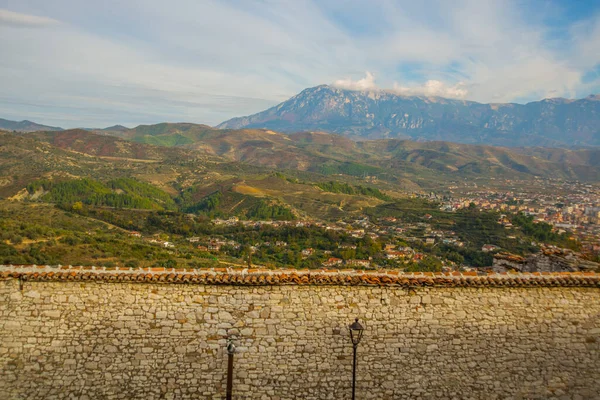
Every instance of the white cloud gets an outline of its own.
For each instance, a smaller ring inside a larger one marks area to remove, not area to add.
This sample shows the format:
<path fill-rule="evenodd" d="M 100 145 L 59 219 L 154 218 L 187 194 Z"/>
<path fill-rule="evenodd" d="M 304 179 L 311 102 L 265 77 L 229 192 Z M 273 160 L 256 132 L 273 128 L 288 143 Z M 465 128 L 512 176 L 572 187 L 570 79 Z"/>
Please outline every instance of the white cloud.
<path fill-rule="evenodd" d="M 3 9 L 0 9 L 0 26 L 5 25 L 16 27 L 44 27 L 59 24 L 59 21 L 51 18 L 19 13 Z"/>
<path fill-rule="evenodd" d="M 374 75 L 370 72 L 366 71 L 365 77 L 356 81 L 349 78 L 337 80 L 331 85 L 333 86 L 342 89 L 359 91 L 372 90 L 378 89 L 377 88 Z"/>
<path fill-rule="evenodd" d="M 409 86 L 402 86 L 395 82 L 391 92 L 401 95 L 410 96 L 417 96 L 421 95 L 426 96 L 434 96 L 461 99 L 465 99 L 469 93 L 464 82 L 460 82 L 454 85 L 450 86 L 438 80 L 427 80 L 423 85 Z"/>
<path fill-rule="evenodd" d="M 347 78 L 334 81 L 332 86 L 341 89 L 356 91 L 364 91 L 381 90 L 404 96 L 432 96 L 461 99 L 465 99 L 469 93 L 467 86 L 464 82 L 460 82 L 453 85 L 449 85 L 439 80 L 429 80 L 422 84 L 415 84 L 407 86 L 403 86 L 394 81 L 392 89 L 380 89 L 376 84 L 374 75 L 367 70 L 364 78 L 357 80 L 351 78 Z"/>

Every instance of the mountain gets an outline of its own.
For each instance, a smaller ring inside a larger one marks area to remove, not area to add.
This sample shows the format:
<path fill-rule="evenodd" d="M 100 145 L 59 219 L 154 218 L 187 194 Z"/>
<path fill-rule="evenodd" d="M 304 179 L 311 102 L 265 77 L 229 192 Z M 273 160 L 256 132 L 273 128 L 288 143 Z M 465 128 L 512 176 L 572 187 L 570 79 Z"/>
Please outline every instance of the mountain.
<path fill-rule="evenodd" d="M 117 125 L 119 124 L 115 125 L 102 129 L 104 131 L 125 131 L 130 129 L 122 125 Z"/>
<path fill-rule="evenodd" d="M 386 91 L 353 91 L 322 85 L 304 91 L 284 102 L 267 110 L 250 116 L 231 119 L 216 126 L 221 129 L 262 128 L 283 132 L 322 131 L 339 134 L 356 139 L 404 138 L 420 141 L 442 140 L 462 143 L 507 146 L 537 146 L 554 147 L 577 146 L 600 146 L 600 96 L 594 95 L 578 100 L 555 98 L 524 104 L 485 104 L 469 101 L 449 99 L 438 97 L 402 96 Z"/>
<path fill-rule="evenodd" d="M 61 149 L 98 157 L 111 158 L 124 158 L 142 160 L 150 160 L 163 161 L 169 158 L 186 157 L 191 157 L 192 153 L 188 150 L 179 148 L 160 147 L 142 143 L 136 143 L 118 138 L 111 135 L 103 135 L 81 129 L 70 129 L 72 130 L 38 132 L 21 135 L 48 143 Z"/>
<path fill-rule="evenodd" d="M 43 125 L 32 122 L 27 120 L 19 121 L 21 122 L 7 120 L 0 118 L 0 129 L 11 131 L 23 132 L 46 131 L 59 131 L 63 128 Z"/>
<path fill-rule="evenodd" d="M 440 141 L 419 142 L 399 139 L 388 139 L 353 141 L 341 135 L 318 132 L 301 132 L 286 134 L 264 129 L 218 129 L 207 126 L 187 123 L 163 123 L 155 125 L 144 125 L 125 131 L 109 133 L 129 140 L 146 144 L 167 146 L 191 150 L 226 161 L 239 162 L 267 168 L 295 170 L 327 175 L 341 174 L 358 177 L 369 175 L 385 176 L 388 181 L 397 183 L 406 180 L 423 185 L 459 178 L 484 177 L 526 177 L 540 176 L 572 180 L 595 181 L 600 180 L 600 149 L 524 148 L 512 148 L 444 142 Z M 96 144 L 84 146 L 79 143 L 79 148 L 99 148 Z M 48 133 L 53 137 L 62 137 L 62 134 Z"/>

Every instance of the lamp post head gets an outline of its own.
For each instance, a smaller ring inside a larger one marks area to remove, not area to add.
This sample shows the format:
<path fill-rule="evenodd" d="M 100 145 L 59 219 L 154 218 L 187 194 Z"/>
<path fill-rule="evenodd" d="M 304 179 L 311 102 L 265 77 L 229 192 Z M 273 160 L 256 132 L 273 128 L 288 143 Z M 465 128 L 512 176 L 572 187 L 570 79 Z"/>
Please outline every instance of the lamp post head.
<path fill-rule="evenodd" d="M 356 318 L 354 323 L 353 323 L 349 326 L 350 336 L 352 342 L 354 346 L 358 346 L 361 340 L 363 334 L 364 328 L 358 321 L 358 318 Z"/>
<path fill-rule="evenodd" d="M 236 346 L 234 345 L 233 340 L 232 338 L 228 338 L 227 342 L 227 346 L 226 349 L 228 354 L 232 355 L 234 354 L 236 350 Z"/>

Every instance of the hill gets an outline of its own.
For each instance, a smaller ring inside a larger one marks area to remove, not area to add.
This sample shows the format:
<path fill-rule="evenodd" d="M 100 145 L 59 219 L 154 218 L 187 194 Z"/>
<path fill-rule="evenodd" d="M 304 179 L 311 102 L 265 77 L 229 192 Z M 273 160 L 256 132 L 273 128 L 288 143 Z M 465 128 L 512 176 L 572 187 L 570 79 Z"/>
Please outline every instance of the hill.
<path fill-rule="evenodd" d="M 177 194 L 176 185 L 189 185 L 198 181 L 218 179 L 219 173 L 211 171 L 210 178 L 205 175 L 206 165 L 214 163 L 213 159 L 192 150 L 162 147 L 130 142 L 110 136 L 104 136 L 81 130 L 27 133 L 14 134 L 0 131 L 0 197 L 10 197 L 23 198 L 27 196 L 26 186 L 37 180 L 61 181 L 73 179 L 89 178 L 105 182 L 112 179 L 125 178 L 133 178 L 150 183 L 172 194 Z"/>
<path fill-rule="evenodd" d="M 322 131 L 341 134 L 356 139 L 402 138 L 423 141 L 439 140 L 462 143 L 507 146 L 600 146 L 600 95 L 577 100 L 555 98 L 524 104 L 483 104 L 475 102 L 434 97 L 402 96 L 387 91 L 353 91 L 322 85 L 304 91 L 284 102 L 267 110 L 250 116 L 231 119 L 216 126 L 223 129 L 261 128 L 283 132 Z"/>
<path fill-rule="evenodd" d="M 13 121 L 0 118 L 0 129 L 4 130 L 20 132 L 48 131 L 59 131 L 63 128 L 43 125 L 32 122 L 27 120 L 19 121 Z"/>
<path fill-rule="evenodd" d="M 238 215 L 247 218 L 270 216 L 290 218 L 297 216 L 317 216 L 325 218 L 331 214 L 340 215 L 342 203 L 346 212 L 359 211 L 362 207 L 375 205 L 382 202 L 365 189 L 352 193 L 325 193 L 315 184 L 328 178 L 316 173 L 288 170 L 285 175 L 274 173 L 271 168 L 226 159 L 215 154 L 204 155 L 196 150 L 174 147 L 162 147 L 133 142 L 80 130 L 58 132 L 43 132 L 32 134 L 17 134 L 0 132 L 0 198 L 43 201 L 66 205 L 81 202 L 85 205 L 147 209 L 171 209 L 175 206 L 182 211 L 222 216 Z M 220 193 L 218 203 L 211 202 L 211 194 Z M 165 198 L 164 193 L 169 194 L 172 200 Z M 277 213 L 267 216 L 269 210 Z"/>
<path fill-rule="evenodd" d="M 406 191 L 425 192 L 436 187 L 447 191 L 450 184 L 481 182 L 482 177 L 504 177 L 499 184 L 529 185 L 536 173 L 555 178 L 563 176 L 598 176 L 597 157 L 592 150 L 533 149 L 531 155 L 509 149 L 438 142 L 419 143 L 392 139 L 355 142 L 341 136 L 309 131 L 290 135 L 263 130 L 219 130 L 204 126 L 169 124 L 141 129 L 163 138 L 183 133 L 197 142 L 169 147 L 134 142 L 82 130 L 20 134 L 0 132 L 0 199 L 0 220 L 0 258 L 6 263 L 74 263 L 137 266 L 214 266 L 220 263 L 244 265 L 251 260 L 266 265 L 318 268 L 331 257 L 347 260 L 374 257 L 376 264 L 435 270 L 442 268 L 441 259 L 473 266 L 491 265 L 492 255 L 482 252 L 482 246 L 492 242 L 515 254 L 530 254 L 533 240 L 578 247 L 565 233 L 551 232 L 551 225 L 528 222 L 527 229 L 504 229 L 496 212 L 472 209 L 450 213 L 419 197 L 408 198 Z M 391 264 L 381 249 L 398 231 L 382 218 L 401 218 L 405 231 L 399 243 L 429 257 L 407 260 L 408 264 Z M 434 234 L 429 229 L 443 230 L 453 241 L 432 246 L 423 239 Z M 304 258 L 302 249 L 315 249 L 317 253 Z M 378 234 L 360 236 L 366 226 Z M 122 131 L 134 138 L 137 132 Z"/>
<path fill-rule="evenodd" d="M 125 178 L 149 185 L 171 196 L 180 211 L 218 216 L 238 215 L 248 218 L 269 208 L 282 210 L 277 215 L 301 217 L 336 218 L 374 206 L 409 191 L 423 192 L 445 190 L 453 182 L 508 180 L 519 179 L 525 181 L 538 177 L 596 182 L 600 179 L 599 150 L 576 150 L 536 148 L 516 149 L 442 142 L 418 142 L 393 139 L 356 142 L 339 135 L 316 132 L 304 132 L 288 135 L 266 130 L 220 130 L 202 125 L 184 124 L 162 124 L 122 131 L 118 134 L 142 141 L 155 137 L 164 142 L 174 142 L 171 137 L 186 138 L 186 143 L 169 147 L 136 142 L 82 130 L 14 134 L 0 132 L 0 197 L 42 199 L 58 203 L 64 202 L 136 208 L 171 209 L 173 204 L 156 194 L 150 195 L 151 203 L 140 202 L 138 192 L 153 193 L 147 186 L 131 192 L 113 183 Z M 31 189 L 32 185 L 46 188 L 41 192 Z M 219 192 L 218 203 L 211 196 Z"/>
<path fill-rule="evenodd" d="M 127 158 L 143 160 L 164 160 L 173 157 L 187 157 L 191 156 L 185 149 L 154 146 L 149 144 L 141 143 L 136 143 L 118 138 L 114 136 L 104 135 L 81 129 L 72 129 L 56 132 L 41 132 L 29 133 L 22 136 L 40 140 L 62 149 L 94 156 L 105 157 Z"/>
<path fill-rule="evenodd" d="M 305 171 L 326 175 L 340 174 L 358 177 L 373 176 L 395 184 L 407 180 L 425 186 L 458 178 L 481 177 L 524 177 L 541 176 L 572 180 L 594 181 L 600 178 L 598 161 L 600 150 L 592 149 L 571 150 L 556 148 L 512 148 L 442 142 L 438 141 L 422 142 L 396 139 L 353 141 L 341 135 L 318 132 L 300 132 L 287 135 L 266 129 L 215 129 L 205 125 L 183 124 L 158 124 L 112 133 L 121 137 L 144 143 L 159 143 L 173 147 L 191 149 L 222 159 L 275 169 L 287 169 Z"/>

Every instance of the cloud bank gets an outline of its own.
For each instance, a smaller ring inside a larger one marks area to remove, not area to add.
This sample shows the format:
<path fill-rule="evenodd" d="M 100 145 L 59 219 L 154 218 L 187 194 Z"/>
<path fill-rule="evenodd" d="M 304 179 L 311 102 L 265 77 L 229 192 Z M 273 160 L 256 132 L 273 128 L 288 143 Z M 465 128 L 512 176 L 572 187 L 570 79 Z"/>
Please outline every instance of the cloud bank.
<path fill-rule="evenodd" d="M 433 96 L 457 99 L 466 99 L 469 93 L 464 82 L 460 82 L 451 86 L 450 86 L 445 83 L 438 80 L 427 80 L 423 85 L 409 86 L 402 86 L 396 82 L 391 90 L 391 91 L 396 94 L 408 96 Z"/>
<path fill-rule="evenodd" d="M 372 90 L 377 89 L 375 82 L 375 76 L 370 72 L 366 70 L 366 76 L 359 80 L 355 81 L 350 78 L 343 79 L 335 81 L 332 86 L 342 89 L 359 91 Z"/>
<path fill-rule="evenodd" d="M 357 80 L 351 78 L 347 78 L 334 81 L 331 86 L 341 89 L 356 91 L 364 91 L 381 90 L 404 96 L 433 96 L 457 99 L 464 99 L 468 97 L 469 92 L 464 82 L 460 82 L 450 85 L 438 80 L 429 80 L 422 84 L 416 84 L 408 86 L 403 86 L 394 81 L 393 88 L 380 88 L 376 83 L 374 74 L 366 70 L 364 78 Z"/>

